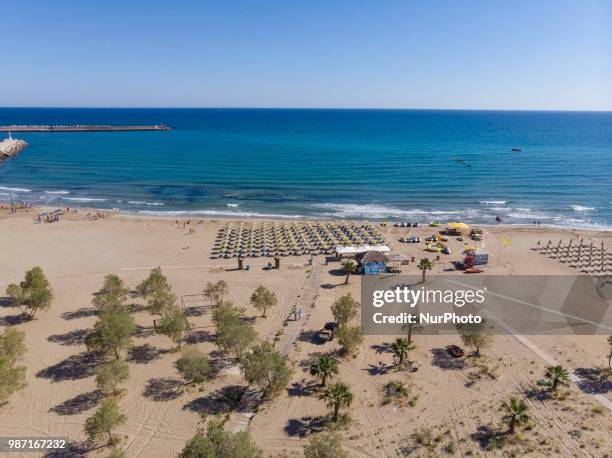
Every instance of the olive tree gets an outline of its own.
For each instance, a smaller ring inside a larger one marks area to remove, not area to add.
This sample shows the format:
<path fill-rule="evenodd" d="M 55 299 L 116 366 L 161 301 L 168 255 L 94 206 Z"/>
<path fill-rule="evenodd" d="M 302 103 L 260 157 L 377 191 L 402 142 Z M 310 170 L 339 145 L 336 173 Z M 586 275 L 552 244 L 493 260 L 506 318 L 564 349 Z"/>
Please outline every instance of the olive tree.
<path fill-rule="evenodd" d="M 13 394 L 26 386 L 25 378 L 26 374 L 26 370 L 25 366 L 17 366 L 17 362 L 21 361 L 26 351 L 24 340 L 25 334 L 21 331 L 8 327 L 0 337 L 0 405 L 6 403 L 12 394 Z"/>
<path fill-rule="evenodd" d="M 176 301 L 176 296 L 172 293 L 170 284 L 167 279 L 162 273 L 161 268 L 157 267 L 152 270 L 147 278 L 140 283 L 136 289 L 145 299 L 147 303 L 146 308 L 152 315 L 163 316 L 165 311 L 175 305 Z"/>
<path fill-rule="evenodd" d="M 304 447 L 304 454 L 305 458 L 348 458 L 348 454 L 342 447 L 340 437 L 336 432 L 322 432 L 312 436 L 308 443 Z"/>
<path fill-rule="evenodd" d="M 96 382 L 99 390 L 105 395 L 115 395 L 120 394 L 119 385 L 127 380 L 129 376 L 129 365 L 120 359 L 115 359 L 98 366 L 95 371 L 96 377 Z"/>
<path fill-rule="evenodd" d="M 274 292 L 263 286 L 259 286 L 252 294 L 250 300 L 251 304 L 258 310 L 262 312 L 262 317 L 265 318 L 267 310 L 273 306 L 277 305 L 278 301 L 276 296 Z"/>
<path fill-rule="evenodd" d="M 254 383 L 262 387 L 266 396 L 270 397 L 277 394 L 286 387 L 291 378 L 292 372 L 291 368 L 287 365 L 287 357 L 283 355 L 277 350 L 267 341 L 255 346 L 252 351 L 245 354 L 241 361 L 241 369 L 246 380 L 250 383 Z"/>
<path fill-rule="evenodd" d="M 481 349 L 487 347 L 493 338 L 488 333 L 489 328 L 484 318 L 483 317 L 480 323 L 469 323 L 457 324 L 456 327 L 464 344 L 469 347 L 474 349 L 473 356 L 478 357 L 481 355 Z"/>
<path fill-rule="evenodd" d="M 96 293 L 92 303 L 97 309 L 101 309 L 108 305 L 115 304 L 122 304 L 126 301 L 129 290 L 124 284 L 121 278 L 114 274 L 109 274 L 105 276 L 102 288 Z"/>
<path fill-rule="evenodd" d="M 100 406 L 93 416 L 87 419 L 85 425 L 84 429 L 87 436 L 90 441 L 95 442 L 106 436 L 108 437 L 108 444 L 118 444 L 119 438 L 112 434 L 113 430 L 125 423 L 128 418 L 120 412 L 116 398 L 110 397 L 102 400 Z"/>
<path fill-rule="evenodd" d="M 26 272 L 24 281 L 19 284 L 9 284 L 6 291 L 11 300 L 13 305 L 19 307 L 26 319 L 31 320 L 35 318 L 36 313 L 40 310 L 48 310 L 51 304 L 53 297 L 53 293 L 49 282 L 45 276 L 41 267 L 35 267 Z"/>
<path fill-rule="evenodd" d="M 331 310 L 335 320 L 340 327 L 347 324 L 356 317 L 357 317 L 360 305 L 349 293 L 342 296 L 335 300 L 331 307 Z"/>
<path fill-rule="evenodd" d="M 166 336 L 176 343 L 179 349 L 186 334 L 191 328 L 191 326 L 183 310 L 177 306 L 172 306 L 164 311 L 164 313 L 157 327 L 157 332 Z"/>
<path fill-rule="evenodd" d="M 208 282 L 207 285 L 203 291 L 205 297 L 211 300 L 211 305 L 215 306 L 219 305 L 228 292 L 228 285 L 223 279 L 215 283 Z"/>
<path fill-rule="evenodd" d="M 99 313 L 99 318 L 94 327 L 93 332 L 87 336 L 85 342 L 89 351 L 95 352 L 102 356 L 113 356 L 117 359 L 121 357 L 121 352 L 129 349 L 132 345 L 132 339 L 135 329 L 134 319 L 129 313 L 125 306 L 115 304 L 104 307 Z"/>
<path fill-rule="evenodd" d="M 244 310 L 235 306 L 230 302 L 222 302 L 214 310 L 212 317 L 217 329 L 215 340 L 217 345 L 222 352 L 227 353 L 232 353 L 236 359 L 240 359 L 245 351 L 254 344 L 257 338 L 257 334 L 253 327 L 243 322 L 244 314 Z"/>
<path fill-rule="evenodd" d="M 263 451 L 254 445 L 248 432 L 244 431 L 235 433 L 227 432 L 223 429 L 224 420 L 213 420 L 209 422 L 206 430 L 198 430 L 194 437 L 189 440 L 179 455 L 180 458 L 259 458 L 263 457 Z"/>
<path fill-rule="evenodd" d="M 199 384 L 205 381 L 210 373 L 210 367 L 208 359 L 196 346 L 186 346 L 182 351 L 182 356 L 175 363 L 176 368 L 188 384 Z"/>
<path fill-rule="evenodd" d="M 363 335 L 362 330 L 360 326 L 352 326 L 344 325 L 338 327 L 336 333 L 339 342 L 342 346 L 343 353 L 348 356 L 356 354 L 359 347 L 363 341 Z"/>

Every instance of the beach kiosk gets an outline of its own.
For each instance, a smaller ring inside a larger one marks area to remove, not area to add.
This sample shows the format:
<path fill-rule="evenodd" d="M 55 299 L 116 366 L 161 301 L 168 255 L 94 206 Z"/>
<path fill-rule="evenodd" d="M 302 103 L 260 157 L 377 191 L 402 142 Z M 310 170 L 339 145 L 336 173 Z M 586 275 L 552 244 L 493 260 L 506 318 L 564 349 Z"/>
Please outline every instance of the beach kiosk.
<path fill-rule="evenodd" d="M 465 251 L 466 256 L 465 257 L 465 265 L 470 267 L 484 265 L 488 264 L 489 255 L 486 251 L 479 249 L 470 249 Z"/>
<path fill-rule="evenodd" d="M 366 275 L 375 275 L 387 272 L 387 267 L 388 257 L 380 251 L 371 250 L 366 252 L 358 254 L 355 259 L 359 263 L 361 272 Z"/>

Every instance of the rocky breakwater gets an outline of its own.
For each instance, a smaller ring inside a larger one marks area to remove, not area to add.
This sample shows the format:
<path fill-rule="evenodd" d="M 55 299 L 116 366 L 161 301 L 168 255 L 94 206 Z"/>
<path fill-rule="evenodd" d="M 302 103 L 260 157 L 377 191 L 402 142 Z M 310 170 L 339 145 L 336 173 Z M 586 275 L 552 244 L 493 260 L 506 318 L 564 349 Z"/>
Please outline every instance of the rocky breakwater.
<path fill-rule="evenodd" d="M 21 140 L 17 140 L 9 138 L 2 141 L 0 141 L 0 163 L 4 160 L 15 156 L 28 146 L 27 142 Z"/>

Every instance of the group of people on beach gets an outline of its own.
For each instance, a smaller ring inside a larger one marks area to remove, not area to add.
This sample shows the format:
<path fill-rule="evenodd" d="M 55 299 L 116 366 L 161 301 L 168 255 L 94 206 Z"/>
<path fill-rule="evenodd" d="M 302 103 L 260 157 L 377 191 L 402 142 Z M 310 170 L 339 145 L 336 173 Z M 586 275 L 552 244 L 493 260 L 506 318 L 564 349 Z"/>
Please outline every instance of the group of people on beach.
<path fill-rule="evenodd" d="M 105 213 L 100 211 L 96 211 L 95 213 L 89 212 L 87 213 L 87 217 L 89 221 L 94 221 L 96 220 L 105 218 Z"/>
<path fill-rule="evenodd" d="M 17 203 L 11 202 L 10 205 L 0 204 L 0 209 L 10 209 L 11 213 L 15 213 L 19 210 L 27 210 L 31 208 L 32 208 L 32 203 L 29 201 L 25 201 L 25 200 L 20 203 Z"/>
<path fill-rule="evenodd" d="M 187 228 L 187 226 L 190 226 L 189 229 L 189 234 L 192 234 L 196 232 L 195 226 L 191 226 L 192 220 L 188 218 L 188 220 L 182 222 L 182 226 L 183 228 Z M 180 224 L 178 219 L 174 221 L 177 227 L 180 227 Z M 199 224 L 204 224 L 204 220 L 200 220 L 196 223 Z"/>

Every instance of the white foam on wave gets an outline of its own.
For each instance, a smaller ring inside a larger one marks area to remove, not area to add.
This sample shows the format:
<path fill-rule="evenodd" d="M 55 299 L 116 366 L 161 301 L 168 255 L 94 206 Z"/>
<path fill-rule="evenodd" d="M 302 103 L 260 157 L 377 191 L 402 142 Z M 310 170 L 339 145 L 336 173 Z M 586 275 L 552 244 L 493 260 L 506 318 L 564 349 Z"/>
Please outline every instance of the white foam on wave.
<path fill-rule="evenodd" d="M 66 195 L 70 193 L 69 191 L 61 190 L 55 191 L 45 190 L 44 192 L 45 194 L 56 195 Z"/>
<path fill-rule="evenodd" d="M 229 207 L 234 208 L 239 207 L 239 204 L 231 203 L 227 203 L 226 206 Z"/>
<path fill-rule="evenodd" d="M 166 204 L 159 202 L 155 202 L 137 201 L 127 201 L 127 203 L 135 205 L 157 206 L 163 206 Z M 123 201 L 118 201 L 116 202 L 120 203 Z"/>
<path fill-rule="evenodd" d="M 64 197 L 61 199 L 65 200 L 77 202 L 102 202 L 107 201 L 107 199 L 101 198 L 96 198 L 76 197 Z"/>
<path fill-rule="evenodd" d="M 347 204 L 325 203 L 323 204 L 315 204 L 311 206 L 314 208 L 323 209 L 328 211 L 323 215 L 328 216 L 342 218 L 384 218 L 395 217 L 399 218 L 404 217 L 439 217 L 456 215 L 464 212 L 460 210 L 450 210 L 446 211 L 438 210 L 434 210 L 428 211 L 420 209 L 403 210 L 401 209 L 374 204 Z"/>
<path fill-rule="evenodd" d="M 213 216 L 234 217 L 238 218 L 243 217 L 253 218 L 294 219 L 304 218 L 304 215 L 269 214 L 263 213 L 238 211 L 220 210 L 188 210 L 166 211 L 141 210 L 137 213 L 158 216 L 179 216 L 183 217 L 196 216 Z"/>
<path fill-rule="evenodd" d="M 590 207 L 578 205 L 571 205 L 571 207 L 574 211 L 579 212 L 585 212 L 595 210 L 595 208 L 594 207 Z"/>
<path fill-rule="evenodd" d="M 509 201 L 505 200 L 480 200 L 482 201 L 478 201 L 478 203 L 485 205 L 504 205 Z"/>
<path fill-rule="evenodd" d="M 29 193 L 33 191 L 30 189 L 24 188 L 20 188 L 8 187 L 0 186 L 0 189 L 3 190 L 11 192 L 24 193 Z"/>

